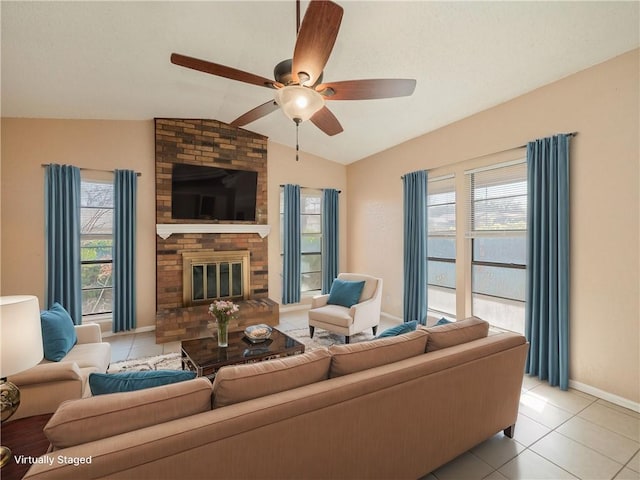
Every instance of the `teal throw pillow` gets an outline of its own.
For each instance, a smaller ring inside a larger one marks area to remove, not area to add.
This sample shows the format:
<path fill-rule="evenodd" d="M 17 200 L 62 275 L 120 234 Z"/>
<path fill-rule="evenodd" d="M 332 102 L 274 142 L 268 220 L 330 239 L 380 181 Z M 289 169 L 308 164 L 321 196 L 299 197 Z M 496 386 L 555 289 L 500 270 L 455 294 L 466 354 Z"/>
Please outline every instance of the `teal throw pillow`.
<path fill-rule="evenodd" d="M 447 324 L 453 323 L 452 321 L 445 319 L 447 318 L 442 317 L 434 326 L 446 325 Z"/>
<path fill-rule="evenodd" d="M 349 308 L 358 302 L 365 283 L 364 281 L 348 281 L 337 279 L 335 279 L 331 287 L 327 304 L 340 305 Z"/>
<path fill-rule="evenodd" d="M 63 359 L 66 355 L 77 342 L 77 337 L 74 324 L 68 312 L 56 301 L 49 310 L 41 311 L 40 315 L 41 319 L 41 326 L 43 342 L 44 356 L 47 360 L 57 362 Z"/>
<path fill-rule="evenodd" d="M 395 336 L 410 332 L 416 330 L 418 323 L 416 320 L 404 323 L 403 323 L 394 327 L 387 329 L 377 336 L 376 338 L 382 338 Z"/>
<path fill-rule="evenodd" d="M 97 395 L 113 393 L 134 391 L 164 385 L 190 380 L 196 377 L 196 373 L 191 371 L 173 370 L 153 370 L 151 371 L 140 371 L 117 373 L 113 374 L 91 373 L 89 376 L 89 384 L 92 395 Z"/>

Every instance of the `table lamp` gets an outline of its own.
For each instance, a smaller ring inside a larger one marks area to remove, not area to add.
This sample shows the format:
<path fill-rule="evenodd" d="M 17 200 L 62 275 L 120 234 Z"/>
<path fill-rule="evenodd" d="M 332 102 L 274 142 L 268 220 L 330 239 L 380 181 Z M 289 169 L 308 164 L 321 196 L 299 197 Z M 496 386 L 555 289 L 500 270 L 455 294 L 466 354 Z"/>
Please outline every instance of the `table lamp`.
<path fill-rule="evenodd" d="M 16 374 L 37 365 L 43 359 L 43 347 L 39 305 L 37 296 L 26 295 L 0 296 L 0 383 L 1 417 L 2 422 L 10 418 L 17 409 L 20 403 L 20 393 L 17 386 L 6 380 L 8 376 Z M 6 464 L 11 458 L 11 451 L 6 447 L 0 445 L 0 468 Z"/>

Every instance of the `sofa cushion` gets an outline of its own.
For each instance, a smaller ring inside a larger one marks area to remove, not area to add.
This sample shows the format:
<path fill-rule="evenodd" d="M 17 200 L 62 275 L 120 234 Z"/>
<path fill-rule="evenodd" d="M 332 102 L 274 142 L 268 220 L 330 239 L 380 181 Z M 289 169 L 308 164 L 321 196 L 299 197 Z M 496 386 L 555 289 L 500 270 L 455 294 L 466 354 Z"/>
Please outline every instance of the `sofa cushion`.
<path fill-rule="evenodd" d="M 213 384 L 213 402 L 214 408 L 237 403 L 310 384 L 327 379 L 332 356 L 324 349 L 318 349 L 307 353 L 255 363 L 222 367 L 216 374 Z"/>
<path fill-rule="evenodd" d="M 349 308 L 353 305 L 358 303 L 365 284 L 365 281 L 349 281 L 338 279 L 336 278 L 332 284 L 327 303 L 333 305 L 340 305 Z"/>
<path fill-rule="evenodd" d="M 417 329 L 418 322 L 414 320 L 415 321 L 405 322 L 401 324 L 387 329 L 378 335 L 376 338 L 382 338 L 395 336 L 413 331 Z"/>
<path fill-rule="evenodd" d="M 446 325 L 452 323 L 454 323 L 453 322 L 443 317 L 441 318 L 440 318 L 434 326 Z"/>
<path fill-rule="evenodd" d="M 190 380 L 196 378 L 196 373 L 191 371 L 175 370 L 151 370 L 149 371 L 136 371 L 111 374 L 97 373 L 91 373 L 89 376 L 89 385 L 93 395 L 99 395 L 122 392 L 127 392 L 145 389 Z"/>
<path fill-rule="evenodd" d="M 198 378 L 189 381 L 133 392 L 120 393 L 67 401 L 62 403 L 44 428 L 44 432 L 55 450 L 93 441 L 204 412 L 211 409 L 211 384 L 207 378 Z"/>
<path fill-rule="evenodd" d="M 73 322 L 68 312 L 60 304 L 55 302 L 50 309 L 41 312 L 41 325 L 43 341 L 44 357 L 51 361 L 61 361 L 65 356 L 77 342 L 77 338 Z"/>
<path fill-rule="evenodd" d="M 418 330 L 404 334 L 360 343 L 340 345 L 335 345 L 328 348 L 332 356 L 331 361 L 330 378 L 349 374 L 406 359 L 424 353 L 427 342 L 428 334 L 423 330 Z"/>
<path fill-rule="evenodd" d="M 427 352 L 433 351 L 449 347 L 488 336 L 489 323 L 476 317 L 470 317 L 470 318 L 442 325 L 427 328 L 423 327 L 420 328 L 429 333 L 429 339 L 427 343 Z"/>

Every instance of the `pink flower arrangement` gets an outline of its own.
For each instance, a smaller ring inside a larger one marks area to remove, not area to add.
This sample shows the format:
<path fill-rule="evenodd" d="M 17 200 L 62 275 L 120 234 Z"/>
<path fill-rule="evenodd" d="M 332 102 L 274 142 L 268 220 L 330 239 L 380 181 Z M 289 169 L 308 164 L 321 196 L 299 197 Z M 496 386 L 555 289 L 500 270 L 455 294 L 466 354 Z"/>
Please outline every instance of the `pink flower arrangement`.
<path fill-rule="evenodd" d="M 218 300 L 210 304 L 208 311 L 209 315 L 213 316 L 219 323 L 228 323 L 231 319 L 235 318 L 235 314 L 239 311 L 239 306 L 231 301 Z"/>

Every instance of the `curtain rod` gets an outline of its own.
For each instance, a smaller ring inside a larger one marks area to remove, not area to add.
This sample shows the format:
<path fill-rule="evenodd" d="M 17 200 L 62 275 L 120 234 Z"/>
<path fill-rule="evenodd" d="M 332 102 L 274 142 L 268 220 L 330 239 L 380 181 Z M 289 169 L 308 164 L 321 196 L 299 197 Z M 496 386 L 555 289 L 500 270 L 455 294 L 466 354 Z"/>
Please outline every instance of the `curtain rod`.
<path fill-rule="evenodd" d="M 300 188 L 310 189 L 319 190 L 323 190 L 326 188 L 318 187 L 310 187 L 300 186 Z M 341 190 L 337 190 L 337 191 L 339 194 L 343 192 Z M 278 185 L 281 187 L 282 187 L 286 186 L 283 184 Z"/>
<path fill-rule="evenodd" d="M 511 151 L 516 150 L 522 149 L 527 147 L 527 144 L 526 144 L 515 147 L 508 148 L 500 151 L 484 154 L 474 157 L 469 158 L 455 162 L 452 164 L 445 165 L 448 166 L 455 165 L 461 163 L 470 161 L 482 158 L 493 155 L 496 155 Z M 579 133 L 576 131 L 565 134 L 568 136 L 573 137 Z M 403 179 L 404 175 L 399 178 Z"/>
<path fill-rule="evenodd" d="M 114 173 L 114 170 L 98 169 L 92 168 L 80 167 L 79 169 L 82 171 L 92 171 L 99 172 Z M 41 164 L 42 167 L 46 167 L 51 165 L 53 164 Z M 135 172 L 138 177 L 142 176 L 143 175 L 139 172 Z"/>

